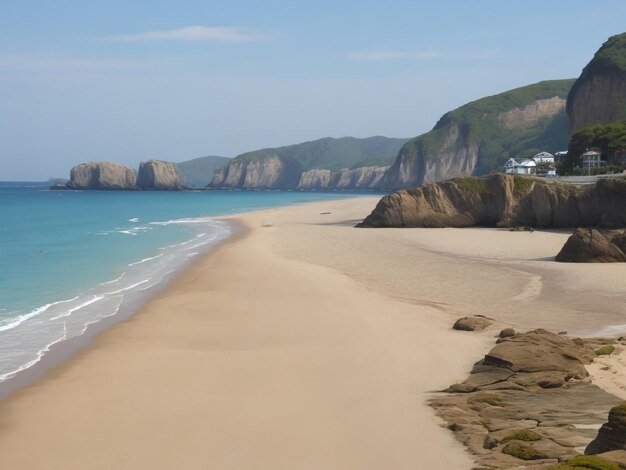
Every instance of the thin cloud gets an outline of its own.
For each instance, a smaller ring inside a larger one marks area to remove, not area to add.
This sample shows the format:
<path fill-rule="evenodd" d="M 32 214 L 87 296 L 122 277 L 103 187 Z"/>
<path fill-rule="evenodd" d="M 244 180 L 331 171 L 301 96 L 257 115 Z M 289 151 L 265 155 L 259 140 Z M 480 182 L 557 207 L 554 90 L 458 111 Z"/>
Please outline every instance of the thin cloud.
<path fill-rule="evenodd" d="M 256 42 L 269 39 L 271 35 L 267 33 L 261 32 L 250 31 L 232 27 L 190 26 L 185 27 L 133 34 L 121 35 L 107 37 L 106 40 L 112 42 L 136 42 L 169 41 L 198 42 L 203 41 L 227 43 L 237 43 Z"/>
<path fill-rule="evenodd" d="M 420 60 L 431 59 L 441 56 L 438 52 L 433 50 L 417 51 L 403 51 L 381 50 L 375 51 L 368 51 L 352 53 L 347 55 L 348 60 L 367 62 L 374 61 L 397 60 Z"/>

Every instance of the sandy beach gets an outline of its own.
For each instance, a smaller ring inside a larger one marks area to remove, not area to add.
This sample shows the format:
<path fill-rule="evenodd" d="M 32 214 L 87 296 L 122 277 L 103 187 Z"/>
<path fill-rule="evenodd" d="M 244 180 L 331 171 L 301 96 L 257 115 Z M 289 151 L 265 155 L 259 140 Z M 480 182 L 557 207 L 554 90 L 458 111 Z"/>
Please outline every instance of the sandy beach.
<path fill-rule="evenodd" d="M 88 348 L 0 402 L 0 467 L 15 469 L 206 469 L 359 469 L 472 468 L 472 459 L 425 405 L 428 394 L 464 378 L 473 363 L 492 345 L 494 332 L 466 333 L 450 330 L 458 316 L 481 314 L 497 319 L 499 324 L 524 329 L 540 327 L 577 334 L 624 331 L 626 279 L 623 265 L 560 265 L 551 260 L 569 236 L 569 232 L 511 232 L 495 229 L 356 229 L 352 227 L 372 210 L 378 198 L 366 197 L 250 213 L 235 219 L 248 230 L 200 259 L 130 318 L 101 333 Z"/>

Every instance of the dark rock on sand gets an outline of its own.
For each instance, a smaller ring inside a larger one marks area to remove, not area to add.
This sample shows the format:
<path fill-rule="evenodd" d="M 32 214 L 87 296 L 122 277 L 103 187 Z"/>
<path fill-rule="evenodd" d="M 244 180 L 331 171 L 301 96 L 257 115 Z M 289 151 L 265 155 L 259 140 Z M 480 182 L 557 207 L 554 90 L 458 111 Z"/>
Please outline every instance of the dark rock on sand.
<path fill-rule="evenodd" d="M 585 262 L 589 263 L 614 262 L 626 262 L 626 230 L 621 229 L 613 230 L 602 230 L 590 228 L 578 228 L 567 241 L 555 259 L 561 262 Z"/>
<path fill-rule="evenodd" d="M 508 338 L 514 336 L 515 336 L 516 333 L 514 329 L 512 328 L 505 328 L 501 330 L 499 334 L 499 338 Z"/>
<path fill-rule="evenodd" d="M 465 317 L 458 319 L 453 326 L 453 329 L 457 330 L 466 331 L 479 331 L 484 329 L 491 325 L 492 321 L 486 317 L 480 315 Z"/>
<path fill-rule="evenodd" d="M 608 417 L 608 422 L 602 425 L 596 438 L 589 444 L 585 450 L 585 454 L 598 454 L 616 450 L 626 450 L 626 403 L 623 403 L 610 409 Z"/>

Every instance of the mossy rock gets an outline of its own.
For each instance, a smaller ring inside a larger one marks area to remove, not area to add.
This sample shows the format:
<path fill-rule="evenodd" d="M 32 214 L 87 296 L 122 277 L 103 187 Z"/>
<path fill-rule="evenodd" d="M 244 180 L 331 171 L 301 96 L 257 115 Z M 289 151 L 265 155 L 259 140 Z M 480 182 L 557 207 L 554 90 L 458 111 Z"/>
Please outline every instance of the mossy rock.
<path fill-rule="evenodd" d="M 480 403 L 484 403 L 493 406 L 503 406 L 504 404 L 501 397 L 499 395 L 491 393 L 482 393 L 470 397 L 468 400 L 468 404 Z"/>
<path fill-rule="evenodd" d="M 610 414 L 620 417 L 625 417 L 626 415 L 626 402 L 621 404 L 614 407 L 610 410 Z"/>
<path fill-rule="evenodd" d="M 529 193 L 535 181 L 533 178 L 518 175 L 514 175 L 513 179 L 514 181 L 514 192 L 524 195 Z"/>
<path fill-rule="evenodd" d="M 502 453 L 509 455 L 522 460 L 534 460 L 547 459 L 548 456 L 534 448 L 523 444 L 518 442 L 510 442 L 502 449 Z"/>
<path fill-rule="evenodd" d="M 597 356 L 608 355 L 612 354 L 615 350 L 615 346 L 608 345 L 599 348 L 594 351 Z"/>
<path fill-rule="evenodd" d="M 474 194 L 479 195 L 487 191 L 487 188 L 485 180 L 479 178 L 473 177 L 458 177 L 453 180 L 457 186 L 465 195 Z"/>
<path fill-rule="evenodd" d="M 541 435 L 533 431 L 529 430 L 517 430 L 503 438 L 501 442 L 504 443 L 515 440 L 522 441 L 530 442 L 537 441 L 542 439 Z"/>
<path fill-rule="evenodd" d="M 570 459 L 567 463 L 549 467 L 548 470 L 574 470 L 578 469 L 597 470 L 620 470 L 620 465 L 600 457 L 591 455 L 581 455 Z"/>

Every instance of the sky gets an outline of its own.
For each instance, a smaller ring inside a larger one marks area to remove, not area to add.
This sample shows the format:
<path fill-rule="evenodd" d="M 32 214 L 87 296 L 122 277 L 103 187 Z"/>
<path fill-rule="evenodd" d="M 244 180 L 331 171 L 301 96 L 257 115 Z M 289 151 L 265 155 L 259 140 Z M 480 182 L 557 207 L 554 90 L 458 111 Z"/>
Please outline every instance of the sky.
<path fill-rule="evenodd" d="M 0 0 L 0 181 L 30 181 L 69 176 L 70 167 L 87 161 L 112 161 L 133 167 L 150 158 L 177 162 L 207 155 L 235 156 L 246 151 L 291 144 L 327 137 L 386 135 L 390 137 L 414 137 L 430 130 L 442 114 L 470 101 L 543 80 L 577 77 L 607 37 L 626 31 L 626 0 L 539 0 L 337 1 L 141 0 Z"/>

